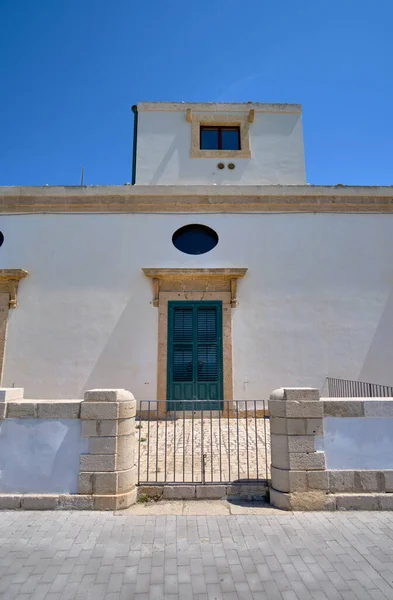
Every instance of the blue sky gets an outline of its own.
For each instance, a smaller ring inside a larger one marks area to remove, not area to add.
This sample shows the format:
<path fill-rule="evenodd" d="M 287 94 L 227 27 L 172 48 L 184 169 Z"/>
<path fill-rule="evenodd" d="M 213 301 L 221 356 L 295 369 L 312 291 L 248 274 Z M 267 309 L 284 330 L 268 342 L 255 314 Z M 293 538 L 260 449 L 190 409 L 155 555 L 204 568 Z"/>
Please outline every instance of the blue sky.
<path fill-rule="evenodd" d="M 315 0 L 268 2 L 264 0 L 202 0 L 192 3 L 176 0 L 65 0 L 0 0 L 0 141 L 0 185 L 79 185 L 81 165 L 86 165 L 85 184 L 122 184 L 131 180 L 132 120 L 131 106 L 139 101 L 228 101 L 293 102 L 302 104 L 308 182 L 316 184 L 393 185 L 393 38 L 391 31 L 393 16 L 393 0 Z"/>

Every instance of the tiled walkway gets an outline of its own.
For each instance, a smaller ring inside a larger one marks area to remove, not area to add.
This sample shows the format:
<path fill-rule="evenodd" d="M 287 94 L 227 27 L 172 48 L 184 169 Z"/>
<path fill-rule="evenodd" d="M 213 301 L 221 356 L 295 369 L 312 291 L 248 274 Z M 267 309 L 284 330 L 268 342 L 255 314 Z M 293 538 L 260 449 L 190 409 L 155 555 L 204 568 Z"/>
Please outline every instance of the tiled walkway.
<path fill-rule="evenodd" d="M 179 482 L 202 482 L 203 478 L 207 482 L 226 482 L 238 479 L 267 479 L 270 462 L 270 438 L 269 419 L 258 418 L 220 419 L 181 418 L 174 421 L 141 421 L 137 423 L 136 437 L 140 450 L 140 461 L 139 481 L 144 482 L 166 481 Z"/>
<path fill-rule="evenodd" d="M 107 513 L 33 512 L 2 512 L 0 516 L 0 596 L 2 600 L 132 600 L 188 600 L 236 600 L 391 600 L 393 596 L 393 515 L 389 513 L 348 513 L 274 514 L 218 516 L 134 515 L 115 516 Z"/>

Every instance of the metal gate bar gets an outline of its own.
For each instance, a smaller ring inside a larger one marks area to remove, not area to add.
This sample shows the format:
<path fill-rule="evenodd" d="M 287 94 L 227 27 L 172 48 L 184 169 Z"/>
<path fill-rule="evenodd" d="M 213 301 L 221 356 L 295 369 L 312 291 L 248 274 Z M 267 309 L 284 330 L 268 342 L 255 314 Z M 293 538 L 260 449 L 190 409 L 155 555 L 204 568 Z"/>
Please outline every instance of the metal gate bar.
<path fill-rule="evenodd" d="M 267 413 L 267 400 L 221 401 L 222 410 L 216 410 L 207 402 L 198 401 L 192 402 L 187 401 L 187 409 L 183 410 L 180 402 L 172 412 L 166 413 L 166 401 L 148 401 L 142 400 L 140 404 L 139 414 L 136 421 L 138 447 L 138 484 L 197 484 L 230 483 L 236 481 L 266 480 L 269 474 L 270 456 L 270 431 Z"/>

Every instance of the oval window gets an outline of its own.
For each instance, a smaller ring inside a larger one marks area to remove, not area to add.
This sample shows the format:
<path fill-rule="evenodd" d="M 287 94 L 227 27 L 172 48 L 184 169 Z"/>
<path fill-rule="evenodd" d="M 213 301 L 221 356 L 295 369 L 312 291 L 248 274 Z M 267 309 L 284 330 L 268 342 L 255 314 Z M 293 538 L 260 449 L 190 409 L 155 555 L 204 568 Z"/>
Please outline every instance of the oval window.
<path fill-rule="evenodd" d="M 4 241 L 4 236 L 2 232 L 0 230 L 0 245 L 1 247 Z"/>
<path fill-rule="evenodd" d="M 212 250 L 217 244 L 219 239 L 217 233 L 209 227 L 198 224 L 190 224 L 179 229 L 173 234 L 172 241 L 175 247 L 182 252 L 193 255 L 197 255 L 206 253 Z"/>

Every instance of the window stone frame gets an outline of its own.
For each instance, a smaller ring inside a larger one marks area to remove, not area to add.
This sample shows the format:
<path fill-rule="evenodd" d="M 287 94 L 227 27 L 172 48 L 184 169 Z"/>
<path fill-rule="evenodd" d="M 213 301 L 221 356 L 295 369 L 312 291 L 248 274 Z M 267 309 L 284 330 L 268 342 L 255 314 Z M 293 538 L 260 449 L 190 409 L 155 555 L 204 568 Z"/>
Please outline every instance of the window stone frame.
<path fill-rule="evenodd" d="M 191 158 L 229 158 L 233 159 L 238 158 L 251 158 L 250 137 L 249 127 L 250 123 L 248 113 L 236 113 L 228 115 L 216 113 L 201 113 L 191 112 Z M 240 150 L 202 150 L 200 147 L 200 126 L 210 126 L 239 127 L 240 131 Z"/>

